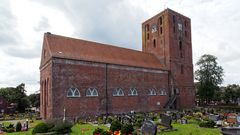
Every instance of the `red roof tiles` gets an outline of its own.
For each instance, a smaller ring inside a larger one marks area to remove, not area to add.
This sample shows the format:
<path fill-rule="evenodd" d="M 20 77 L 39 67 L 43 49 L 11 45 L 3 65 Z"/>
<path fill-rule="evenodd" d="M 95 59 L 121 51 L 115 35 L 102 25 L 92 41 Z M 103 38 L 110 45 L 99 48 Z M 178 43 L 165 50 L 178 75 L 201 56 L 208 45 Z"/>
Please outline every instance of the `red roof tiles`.
<path fill-rule="evenodd" d="M 50 52 L 50 57 L 55 57 L 71 59 L 89 61 L 105 63 L 130 66 L 147 68 L 156 69 L 163 69 L 163 67 L 160 63 L 158 59 L 152 54 L 134 50 L 123 48 L 113 46 L 94 42 L 77 39 L 62 36 L 51 34 L 46 33 L 44 37 L 45 37 L 46 43 L 48 44 Z"/>

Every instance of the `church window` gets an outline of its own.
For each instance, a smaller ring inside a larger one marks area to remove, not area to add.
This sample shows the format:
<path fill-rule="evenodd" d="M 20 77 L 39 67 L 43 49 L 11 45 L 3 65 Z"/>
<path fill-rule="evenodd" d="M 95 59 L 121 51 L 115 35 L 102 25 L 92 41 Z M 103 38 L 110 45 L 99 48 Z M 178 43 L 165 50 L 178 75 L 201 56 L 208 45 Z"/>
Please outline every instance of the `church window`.
<path fill-rule="evenodd" d="M 156 90 L 154 88 L 150 88 L 152 89 L 149 89 L 148 95 L 156 95 Z"/>
<path fill-rule="evenodd" d="M 187 37 L 187 31 L 185 31 L 185 37 Z"/>
<path fill-rule="evenodd" d="M 80 97 L 80 93 L 78 89 L 74 87 L 71 87 L 67 92 L 67 97 Z"/>
<path fill-rule="evenodd" d="M 162 34 L 162 27 L 160 27 L 160 34 Z"/>
<path fill-rule="evenodd" d="M 173 23 L 175 23 L 176 19 L 174 14 L 173 17 Z"/>
<path fill-rule="evenodd" d="M 145 27 L 146 31 L 149 32 L 149 25 L 148 23 Z"/>
<path fill-rule="evenodd" d="M 96 88 L 91 87 L 89 88 L 88 88 L 86 92 L 86 96 L 98 96 L 98 92 Z"/>
<path fill-rule="evenodd" d="M 163 20 L 161 16 L 159 19 L 160 26 L 161 24 L 162 26 L 162 20 Z"/>
<path fill-rule="evenodd" d="M 113 96 L 124 96 L 124 92 L 123 92 L 122 88 L 118 88 L 120 87 L 116 88 L 115 88 L 113 92 Z"/>
<path fill-rule="evenodd" d="M 153 47 L 156 48 L 156 40 L 154 38 L 153 43 Z"/>
<path fill-rule="evenodd" d="M 131 96 L 137 96 L 138 94 L 136 88 L 130 88 L 128 95 Z"/>
<path fill-rule="evenodd" d="M 147 33 L 147 40 L 149 40 L 149 33 Z"/>
<path fill-rule="evenodd" d="M 184 22 L 184 26 L 187 27 L 188 25 L 187 21 L 185 20 Z"/>
<path fill-rule="evenodd" d="M 160 95 L 167 95 L 166 90 L 165 89 L 161 89 L 160 91 Z"/>

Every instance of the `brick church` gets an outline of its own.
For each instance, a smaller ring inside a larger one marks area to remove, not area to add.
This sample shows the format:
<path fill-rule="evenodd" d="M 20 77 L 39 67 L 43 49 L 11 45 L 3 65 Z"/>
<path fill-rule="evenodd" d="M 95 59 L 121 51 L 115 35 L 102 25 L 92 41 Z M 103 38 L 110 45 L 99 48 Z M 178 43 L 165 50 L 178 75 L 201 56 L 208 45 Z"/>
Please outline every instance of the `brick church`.
<path fill-rule="evenodd" d="M 52 119 L 65 117 L 69 119 L 91 115 L 112 114 L 126 113 L 131 111 L 142 112 L 159 111 L 165 109 L 175 109 L 190 108 L 195 106 L 195 95 L 193 79 L 192 49 L 191 34 L 191 22 L 189 18 L 170 9 L 165 10 L 144 22 L 142 25 L 142 51 L 133 50 L 100 43 L 67 37 L 62 36 L 49 33 L 45 33 L 43 43 L 40 70 L 40 90 L 41 96 L 40 111 L 42 119 Z"/>

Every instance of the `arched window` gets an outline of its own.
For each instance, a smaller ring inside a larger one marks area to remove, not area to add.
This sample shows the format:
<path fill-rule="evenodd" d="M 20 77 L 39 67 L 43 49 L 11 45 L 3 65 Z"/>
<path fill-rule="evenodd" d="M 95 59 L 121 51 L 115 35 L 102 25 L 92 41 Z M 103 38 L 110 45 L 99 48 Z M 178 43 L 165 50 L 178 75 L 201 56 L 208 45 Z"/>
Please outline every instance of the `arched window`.
<path fill-rule="evenodd" d="M 80 97 L 80 93 L 78 89 L 74 87 L 72 87 L 68 89 L 67 93 L 67 97 Z"/>
<path fill-rule="evenodd" d="M 148 94 L 149 95 L 156 95 L 156 90 L 154 88 L 150 88 L 152 89 L 149 89 Z"/>
<path fill-rule="evenodd" d="M 124 92 L 123 92 L 122 88 L 115 88 L 113 92 L 113 96 L 124 96 Z"/>
<path fill-rule="evenodd" d="M 129 96 L 137 96 L 138 94 L 136 88 L 130 88 L 129 92 L 128 93 Z"/>
<path fill-rule="evenodd" d="M 86 92 L 86 96 L 98 96 L 98 92 L 96 88 L 91 87 L 89 88 L 88 88 Z"/>
<path fill-rule="evenodd" d="M 160 91 L 160 95 L 167 95 L 166 90 L 165 89 L 161 89 Z"/>

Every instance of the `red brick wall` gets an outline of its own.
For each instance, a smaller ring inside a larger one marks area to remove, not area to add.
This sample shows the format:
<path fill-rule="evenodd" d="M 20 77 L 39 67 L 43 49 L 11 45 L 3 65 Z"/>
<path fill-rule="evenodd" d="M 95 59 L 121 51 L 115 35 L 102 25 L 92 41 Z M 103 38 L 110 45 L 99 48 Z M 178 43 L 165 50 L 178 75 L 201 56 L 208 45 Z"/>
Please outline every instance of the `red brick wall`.
<path fill-rule="evenodd" d="M 155 111 L 160 110 L 164 106 L 168 99 L 168 95 L 164 96 L 160 95 L 160 89 L 164 88 L 168 91 L 168 72 L 166 71 L 153 70 L 123 66 L 113 65 L 107 65 L 107 87 L 108 101 L 106 98 L 106 64 L 70 60 L 58 59 L 53 59 L 53 81 L 52 83 L 53 113 L 51 118 L 63 118 L 64 112 L 64 107 L 66 110 L 66 117 L 83 117 L 90 114 L 95 115 L 105 114 L 107 109 L 109 113 L 120 113 L 129 112 L 133 110 L 137 112 L 141 111 Z M 71 86 L 76 87 L 80 91 L 81 97 L 71 98 L 67 97 L 67 91 Z M 93 87 L 97 88 L 98 92 L 98 97 L 86 97 L 86 91 L 89 87 Z M 117 97 L 118 96 L 113 96 L 113 90 L 117 87 L 121 87 L 126 95 Z M 135 87 L 138 92 L 138 96 L 128 96 L 128 92 L 131 87 Z M 156 88 L 157 92 L 157 96 L 151 96 L 147 95 L 149 88 Z M 157 102 L 160 102 L 160 106 L 157 105 Z M 106 103 L 108 104 L 106 109 Z"/>

